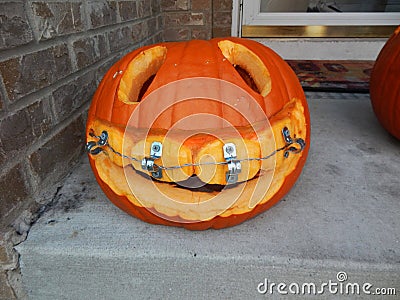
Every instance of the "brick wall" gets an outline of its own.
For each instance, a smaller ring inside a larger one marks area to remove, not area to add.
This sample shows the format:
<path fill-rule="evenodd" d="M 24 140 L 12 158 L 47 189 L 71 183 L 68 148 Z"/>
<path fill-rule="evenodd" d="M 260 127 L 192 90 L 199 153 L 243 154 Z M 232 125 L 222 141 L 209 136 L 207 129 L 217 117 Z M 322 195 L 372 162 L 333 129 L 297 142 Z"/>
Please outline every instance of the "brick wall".
<path fill-rule="evenodd" d="M 11 248 L 5 246 L 4 240 L 12 223 L 25 211 L 26 222 L 30 223 L 29 216 L 26 211 L 38 209 L 42 203 L 36 203 L 37 196 L 50 187 L 56 189 L 55 185 L 71 168 L 83 152 L 85 120 L 85 115 L 92 96 L 105 71 L 122 55 L 142 45 L 162 41 L 162 14 L 159 0 L 134 0 L 128 1 L 116 0 L 24 1 L 0 1 L 0 299 L 11 299 L 15 296 L 5 281 L 11 275 L 4 270 L 16 268 L 15 254 Z M 23 234 L 23 227 L 14 225 L 17 234 Z"/>
<path fill-rule="evenodd" d="M 62 179 L 71 169 L 83 152 L 86 113 L 92 96 L 103 75 L 113 63 L 126 53 L 146 44 L 160 42 L 230 36 L 232 0 L 71 0 L 67 1 L 47 0 L 40 1 L 24 0 L 0 1 L 0 299 L 10 299 L 23 297 L 22 290 L 17 288 L 19 279 L 18 255 L 12 247 L 24 239 L 37 211 L 45 204 L 51 201 Z M 44 191 L 49 196 L 43 197 Z"/>
<path fill-rule="evenodd" d="M 161 8 L 163 12 L 164 24 L 164 41 L 177 41 L 193 39 L 208 39 L 214 37 L 222 37 L 231 35 L 232 10 L 232 0 L 161 0 Z"/>

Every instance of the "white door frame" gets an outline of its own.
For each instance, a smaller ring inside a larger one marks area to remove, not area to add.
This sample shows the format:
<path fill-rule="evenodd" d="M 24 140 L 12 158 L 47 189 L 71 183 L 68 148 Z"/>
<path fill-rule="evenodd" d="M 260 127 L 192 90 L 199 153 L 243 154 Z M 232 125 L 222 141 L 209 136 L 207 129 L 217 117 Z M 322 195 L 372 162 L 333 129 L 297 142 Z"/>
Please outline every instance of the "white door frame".
<path fill-rule="evenodd" d="M 318 13 L 297 12 L 289 13 L 270 13 L 260 12 L 260 6 L 261 0 L 243 0 L 243 25 L 249 25 L 253 26 L 266 25 L 289 26 L 305 26 L 309 25 L 332 26 L 345 26 L 364 25 L 369 26 L 400 25 L 400 13 L 394 12 L 379 12 L 375 13 L 371 12 L 350 13 L 328 13 L 330 12 Z"/>
<path fill-rule="evenodd" d="M 264 13 L 260 12 L 260 0 L 233 0 L 232 21 L 232 28 L 231 32 L 232 36 L 241 37 L 242 26 L 316 26 L 375 26 L 396 26 L 400 25 L 400 13 L 314 13 Z"/>
<path fill-rule="evenodd" d="M 232 16 L 232 20 L 231 35 L 234 37 L 241 37 L 242 17 L 242 4 L 243 0 L 232 0 L 233 2 Z"/>

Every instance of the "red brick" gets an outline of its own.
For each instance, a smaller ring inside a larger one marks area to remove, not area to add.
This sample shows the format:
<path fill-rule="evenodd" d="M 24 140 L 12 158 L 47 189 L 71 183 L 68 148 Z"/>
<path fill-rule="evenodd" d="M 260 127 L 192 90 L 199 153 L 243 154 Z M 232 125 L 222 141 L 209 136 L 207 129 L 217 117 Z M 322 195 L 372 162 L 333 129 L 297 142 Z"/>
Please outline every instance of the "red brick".
<path fill-rule="evenodd" d="M 163 16 L 158 16 L 157 19 L 157 28 L 158 30 L 163 29 L 164 29 L 164 25 L 162 24 L 164 24 L 164 20 Z"/>
<path fill-rule="evenodd" d="M 203 28 L 199 29 L 192 29 L 191 39 L 201 39 L 206 40 L 211 38 L 211 30 L 208 28 Z"/>
<path fill-rule="evenodd" d="M 132 35 L 132 30 L 131 26 L 127 26 L 119 28 L 118 28 L 109 32 L 108 34 L 108 38 L 111 52 L 114 52 L 123 49 L 127 47 L 133 43 L 134 38 Z"/>
<path fill-rule="evenodd" d="M 104 35 L 98 35 L 80 39 L 73 42 L 73 49 L 75 53 L 77 64 L 78 69 L 81 69 L 87 66 L 91 65 L 107 56 L 108 52 L 106 45 L 106 40 Z"/>
<path fill-rule="evenodd" d="M 154 37 L 153 35 L 152 42 L 153 44 L 160 43 L 164 41 L 163 34 L 164 33 L 161 32 L 157 33 Z"/>
<path fill-rule="evenodd" d="M 231 27 L 232 19 L 232 14 L 229 12 L 214 12 L 213 17 L 213 26 L 216 27 Z"/>
<path fill-rule="evenodd" d="M 61 179 L 68 171 L 81 154 L 83 149 L 84 143 L 85 128 L 82 117 L 80 117 L 73 122 L 35 152 L 29 156 L 29 158 L 33 171 L 41 181 L 40 185 L 44 185 L 49 182 L 55 182 Z"/>
<path fill-rule="evenodd" d="M 3 110 L 4 106 L 3 101 L 3 97 L 0 91 L 0 112 Z"/>
<path fill-rule="evenodd" d="M 51 114 L 50 102 L 49 97 L 45 97 L 44 99 L 35 103 L 31 105 L 27 108 L 27 114 L 28 120 L 32 127 L 33 136 L 38 139 L 49 132 L 49 131 L 53 126 L 53 122 Z"/>
<path fill-rule="evenodd" d="M 210 11 L 212 6 L 212 1 L 210 0 L 191 0 L 191 7 L 193 11 L 200 10 L 204 11 L 205 10 Z"/>
<path fill-rule="evenodd" d="M 139 0 L 138 3 L 138 17 L 140 18 L 144 18 L 150 16 L 152 13 L 151 6 L 151 2 L 148 0 Z"/>
<path fill-rule="evenodd" d="M 26 15 L 25 13 L 24 4 L 22 3 L 4 2 L 6 3 L 0 3 L 0 24 L 1 22 L 0 31 L 0 50 L 3 49 L 12 48 L 21 45 L 26 44 L 33 41 L 33 33 Z"/>
<path fill-rule="evenodd" d="M 104 75 L 119 58 L 120 60 L 120 56 L 117 56 L 112 59 L 108 60 L 107 61 L 103 63 L 96 69 L 95 74 L 96 85 L 98 86 Z"/>
<path fill-rule="evenodd" d="M 161 11 L 161 5 L 160 0 L 151 0 L 151 4 L 152 14 L 154 16 L 160 13 Z"/>
<path fill-rule="evenodd" d="M 79 108 L 85 103 L 90 102 L 96 89 L 97 85 L 95 74 L 95 72 L 90 72 L 73 81 L 62 86 L 53 92 L 54 106 L 55 112 L 57 116 L 59 122 L 64 120 L 70 116 Z"/>
<path fill-rule="evenodd" d="M 10 263 L 11 260 L 12 262 L 12 258 L 9 254 L 9 252 L 6 248 L 5 244 L 0 240 L 0 265 L 4 265 Z"/>
<path fill-rule="evenodd" d="M 4 164 L 5 161 L 6 163 L 7 158 L 6 151 L 5 153 L 4 147 L 0 138 L 0 166 Z"/>
<path fill-rule="evenodd" d="M 149 37 L 149 30 L 147 22 L 143 22 L 134 25 L 131 27 L 132 33 L 132 38 L 135 44 L 136 43 L 140 41 Z"/>
<path fill-rule="evenodd" d="M 0 176 L 0 193 L 1 197 L 0 206 L 0 218 L 2 221 L 11 213 L 22 204 L 23 201 L 29 196 L 31 192 L 26 180 L 22 164 L 18 164 L 6 173 Z"/>
<path fill-rule="evenodd" d="M 72 33 L 80 32 L 84 30 L 84 27 L 81 15 L 82 15 L 82 2 L 73 2 L 57 1 L 47 2 L 40 1 L 31 3 L 31 8 L 33 12 L 33 19 L 39 31 L 39 39 L 49 39 L 54 37 Z"/>
<path fill-rule="evenodd" d="M 164 37 L 165 41 L 178 41 L 189 40 L 190 38 L 190 30 L 186 28 L 168 28 L 164 30 Z"/>
<path fill-rule="evenodd" d="M 165 19 L 165 28 L 180 26 L 188 26 L 192 25 L 199 26 L 205 25 L 204 15 L 203 13 L 181 12 L 174 12 L 166 14 Z"/>
<path fill-rule="evenodd" d="M 0 299 L 4 299 L 11 300 L 16 299 L 13 291 L 9 285 L 7 283 L 7 275 L 5 271 L 0 270 Z"/>
<path fill-rule="evenodd" d="M 209 12 L 204 12 L 203 15 L 204 15 L 205 25 L 210 25 L 211 28 L 212 23 L 213 25 L 212 14 Z"/>
<path fill-rule="evenodd" d="M 161 0 L 161 7 L 162 11 L 177 11 L 182 10 L 184 11 L 189 9 L 189 0 Z"/>
<path fill-rule="evenodd" d="M 230 11 L 232 10 L 233 2 L 232 0 L 216 0 L 218 1 L 213 1 L 213 10 L 216 11 Z"/>
<path fill-rule="evenodd" d="M 213 28 L 213 32 L 212 37 L 230 37 L 231 35 L 231 27 L 224 27 L 222 28 Z"/>
<path fill-rule="evenodd" d="M 0 122 L 0 135 L 4 152 L 9 155 L 11 151 L 24 148 L 31 143 L 28 142 L 34 139 L 32 128 L 30 123 L 28 119 L 26 110 L 20 110 L 15 113 L 8 116 Z"/>
<path fill-rule="evenodd" d="M 96 28 L 101 27 L 108 25 L 115 24 L 117 19 L 117 7 L 115 1 L 106 1 L 92 0 L 87 3 L 88 8 L 88 12 L 90 17 L 90 23 L 92 28 Z"/>
<path fill-rule="evenodd" d="M 28 107 L 11 114 L 0 121 L 0 137 L 2 144 L 2 149 L 6 156 L 14 155 L 18 152 L 25 149 L 35 141 L 50 130 L 52 126 L 51 114 L 49 104 L 49 100 L 47 97 L 33 104 Z"/>
<path fill-rule="evenodd" d="M 119 13 L 122 21 L 127 21 L 136 19 L 138 15 L 136 1 L 122 1 L 118 3 L 119 9 Z"/>
<path fill-rule="evenodd" d="M 0 62 L 0 69 L 9 99 L 14 101 L 22 97 L 52 84 L 58 80 L 68 75 L 72 72 L 72 68 L 66 44 L 61 44 L 40 51 L 24 55 L 4 61 Z"/>
<path fill-rule="evenodd" d="M 150 36 L 156 33 L 158 29 L 157 26 L 157 20 L 156 18 L 152 18 L 147 21 L 147 27 L 149 30 L 148 35 Z"/>

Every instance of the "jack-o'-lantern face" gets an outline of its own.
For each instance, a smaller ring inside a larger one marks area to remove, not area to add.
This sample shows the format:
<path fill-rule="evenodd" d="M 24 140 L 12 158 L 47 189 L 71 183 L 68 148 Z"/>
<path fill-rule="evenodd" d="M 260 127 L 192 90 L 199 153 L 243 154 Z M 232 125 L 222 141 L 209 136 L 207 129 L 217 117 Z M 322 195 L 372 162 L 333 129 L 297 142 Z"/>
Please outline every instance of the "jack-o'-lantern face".
<path fill-rule="evenodd" d="M 300 173 L 308 153 L 310 130 L 308 107 L 301 87 L 294 73 L 286 63 L 270 49 L 254 41 L 234 38 L 172 43 L 165 43 L 144 47 L 127 55 L 110 68 L 104 77 L 93 99 L 89 112 L 87 124 L 87 145 L 91 165 L 98 182 L 111 201 L 122 209 L 139 218 L 151 223 L 179 226 L 191 229 L 221 228 L 237 224 L 265 210 L 278 201 L 293 185 Z"/>

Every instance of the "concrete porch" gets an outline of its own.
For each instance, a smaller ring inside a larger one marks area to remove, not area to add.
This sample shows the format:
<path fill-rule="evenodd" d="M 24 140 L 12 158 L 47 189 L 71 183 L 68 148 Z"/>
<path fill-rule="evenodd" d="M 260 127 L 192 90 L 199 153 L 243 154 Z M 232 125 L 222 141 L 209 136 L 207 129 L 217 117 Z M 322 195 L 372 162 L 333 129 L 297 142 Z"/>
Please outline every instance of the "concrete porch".
<path fill-rule="evenodd" d="M 289 194 L 270 210 L 236 227 L 217 231 L 192 232 L 182 229 L 150 225 L 129 216 L 111 204 L 103 194 L 96 182 L 85 157 L 57 193 L 57 201 L 30 230 L 27 240 L 18 246 L 23 283 L 30 299 L 248 299 L 273 297 L 277 299 L 288 299 L 290 295 L 281 295 L 275 286 L 273 295 L 259 293 L 256 288 L 267 279 L 269 283 L 314 283 L 318 287 L 329 281 L 340 283 L 337 274 L 344 271 L 348 278 L 341 283 L 371 283 L 370 293 L 375 293 L 377 288 L 396 288 L 397 296 L 385 296 L 384 299 L 396 299 L 400 294 L 400 142 L 388 135 L 379 125 L 373 114 L 368 95 L 358 94 L 341 94 L 307 93 L 312 120 L 312 140 L 308 160 L 301 176 Z M 356 295 L 334 294 L 326 290 L 314 299 L 353 299 Z M 361 289 L 359 299 L 370 298 Z"/>

